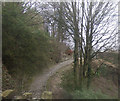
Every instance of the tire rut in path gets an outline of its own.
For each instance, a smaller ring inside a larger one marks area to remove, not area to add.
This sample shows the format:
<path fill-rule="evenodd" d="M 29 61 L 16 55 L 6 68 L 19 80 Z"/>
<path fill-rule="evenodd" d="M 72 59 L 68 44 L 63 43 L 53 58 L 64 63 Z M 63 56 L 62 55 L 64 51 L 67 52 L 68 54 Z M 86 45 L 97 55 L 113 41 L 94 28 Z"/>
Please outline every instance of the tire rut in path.
<path fill-rule="evenodd" d="M 43 73 L 36 77 L 32 84 L 31 83 L 30 90 L 29 90 L 32 94 L 32 98 L 34 98 L 39 99 L 41 95 L 41 94 L 45 89 L 47 81 L 51 75 L 52 76 L 54 73 L 58 72 L 56 71 L 63 67 L 72 63 L 73 61 L 73 59 L 69 59 L 71 60 L 68 60 L 64 62 L 62 62 L 54 66 L 49 69 L 43 71 Z"/>

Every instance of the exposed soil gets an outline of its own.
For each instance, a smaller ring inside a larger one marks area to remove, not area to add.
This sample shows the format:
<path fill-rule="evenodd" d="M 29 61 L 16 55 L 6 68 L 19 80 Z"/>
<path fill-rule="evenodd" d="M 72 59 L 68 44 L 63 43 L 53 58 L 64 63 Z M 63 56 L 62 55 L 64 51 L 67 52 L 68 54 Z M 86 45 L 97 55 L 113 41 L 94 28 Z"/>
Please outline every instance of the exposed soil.
<path fill-rule="evenodd" d="M 62 80 L 61 79 L 62 75 L 63 77 L 63 73 L 64 73 L 71 69 L 72 68 L 72 64 L 68 65 L 67 66 L 60 69 L 59 70 L 56 74 L 55 74 L 48 80 L 47 89 L 48 90 L 52 92 L 53 99 L 70 99 L 73 97 L 69 94 L 67 94 L 69 93 L 60 86 Z"/>
<path fill-rule="evenodd" d="M 107 80 L 106 78 L 102 77 L 97 77 L 99 78 L 94 78 L 92 81 L 91 85 L 94 91 L 101 90 L 102 93 L 110 96 L 113 98 L 118 98 L 118 88 L 116 84 L 115 86 L 115 83 L 111 80 Z"/>
<path fill-rule="evenodd" d="M 93 67 L 99 67 L 100 64 L 103 63 L 106 65 L 105 69 L 107 69 L 102 72 L 107 71 L 105 76 L 101 74 L 101 76 L 99 77 L 97 77 L 92 80 L 92 84 L 91 85 L 93 86 L 94 90 L 100 89 L 102 92 L 103 93 L 107 94 L 115 98 L 118 98 L 118 69 L 117 65 L 115 65 L 110 62 L 106 61 L 102 59 L 98 59 L 94 61 L 93 60 L 95 66 Z"/>
<path fill-rule="evenodd" d="M 99 65 L 103 63 L 105 64 L 112 68 L 113 68 L 117 69 L 118 67 L 110 62 L 106 61 L 102 59 L 97 59 L 93 60 L 93 63 L 97 65 L 97 66 L 101 66 Z"/>

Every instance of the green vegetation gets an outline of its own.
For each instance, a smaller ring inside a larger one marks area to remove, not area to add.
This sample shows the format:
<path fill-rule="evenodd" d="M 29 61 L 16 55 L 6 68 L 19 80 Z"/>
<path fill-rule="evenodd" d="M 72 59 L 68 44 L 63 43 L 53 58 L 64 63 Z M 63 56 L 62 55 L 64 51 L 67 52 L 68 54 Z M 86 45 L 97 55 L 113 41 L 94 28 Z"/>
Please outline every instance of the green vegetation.
<path fill-rule="evenodd" d="M 103 64 L 97 72 L 99 75 L 100 77 L 100 75 L 106 77 L 111 70 L 108 66 L 107 68 L 107 65 Z"/>
<path fill-rule="evenodd" d="M 61 85 L 65 90 L 66 88 L 66 91 L 70 92 L 74 90 L 75 89 L 74 85 L 74 81 L 70 81 L 73 80 L 74 80 L 74 75 L 73 70 L 68 70 L 70 71 L 66 71 L 68 72 L 66 73 L 63 72 L 62 81 Z"/>
<path fill-rule="evenodd" d="M 28 10 L 25 11 L 24 4 L 25 3 L 16 3 L 10 2 L 12 3 L 5 3 L 2 7 L 2 32 L 3 30 L 2 36 L 3 40 L 2 44 L 3 54 L 2 52 L 3 63 L 6 67 L 8 71 L 9 74 L 13 77 L 17 84 L 17 89 L 24 90 L 27 86 L 28 88 L 28 83 L 30 84 L 33 75 L 40 72 L 45 68 L 47 68 L 49 64 L 59 62 L 60 58 L 60 50 L 57 43 L 55 39 L 50 37 L 48 32 L 44 30 L 43 25 L 42 23 L 40 24 L 35 24 L 35 26 L 32 25 L 37 22 L 42 22 L 42 17 L 38 14 L 35 18 L 32 18 L 30 17 L 35 15 L 33 14 L 37 14 L 37 11 L 32 8 Z M 3 82 L 3 85 L 7 84 L 5 83 L 7 82 Z M 55 53 L 54 54 L 54 55 L 51 54 Z"/>
<path fill-rule="evenodd" d="M 70 70 L 66 73 L 62 73 L 64 74 L 62 78 L 62 81 L 61 86 L 69 93 L 70 93 L 71 96 L 72 94 L 72 98 L 75 99 L 110 99 L 111 98 L 112 100 L 112 97 L 103 93 L 102 93 L 100 89 L 96 91 L 93 90 L 91 86 L 88 90 L 86 86 L 85 86 L 87 82 L 87 79 L 84 79 L 83 84 L 82 90 L 79 86 L 79 89 L 75 89 L 74 81 L 70 81 L 75 79 L 73 79 L 74 77 L 74 75 L 73 70 Z"/>
<path fill-rule="evenodd" d="M 35 67 L 40 67 L 36 69 L 40 70 L 44 65 L 44 67 L 46 66 L 46 62 L 43 62 L 48 59 L 48 51 L 47 47 L 49 44 L 48 42 L 49 38 L 48 34 L 39 30 L 36 30 L 36 28 L 33 34 L 33 29 L 29 26 L 26 25 L 28 24 L 26 21 L 26 17 L 28 16 L 21 12 L 23 8 L 21 7 L 23 6 L 16 4 L 18 3 L 6 3 L 5 6 L 3 6 L 3 43 L 3 62 L 7 67 L 10 73 L 17 72 L 13 70 L 15 69 L 13 68 L 17 68 L 19 72 L 20 69 L 21 71 L 26 73 L 27 71 L 29 74 L 34 71 L 32 70 L 37 68 Z M 24 72 L 23 70 L 24 68 Z"/>
<path fill-rule="evenodd" d="M 110 99 L 111 97 L 107 95 L 106 95 L 100 91 L 98 91 L 96 92 L 91 89 L 83 89 L 82 91 L 78 90 L 75 90 L 73 93 L 72 91 L 73 99 Z"/>

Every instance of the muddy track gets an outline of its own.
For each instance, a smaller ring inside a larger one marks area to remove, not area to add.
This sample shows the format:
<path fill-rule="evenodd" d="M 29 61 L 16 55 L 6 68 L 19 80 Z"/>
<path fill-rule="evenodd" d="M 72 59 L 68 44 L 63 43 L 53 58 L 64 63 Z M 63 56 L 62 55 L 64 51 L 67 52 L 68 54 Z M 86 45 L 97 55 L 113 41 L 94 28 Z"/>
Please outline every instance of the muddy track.
<path fill-rule="evenodd" d="M 42 92 L 46 89 L 46 85 L 47 81 L 53 74 L 57 72 L 57 70 L 59 70 L 61 68 L 66 66 L 67 65 L 71 64 L 73 61 L 73 59 L 69 59 L 71 60 L 68 60 L 64 62 L 62 62 L 54 66 L 49 69 L 43 71 L 43 73 L 37 76 L 33 81 L 29 89 L 31 90 L 29 90 L 32 94 L 32 98 L 36 98 L 39 99 L 41 95 Z"/>

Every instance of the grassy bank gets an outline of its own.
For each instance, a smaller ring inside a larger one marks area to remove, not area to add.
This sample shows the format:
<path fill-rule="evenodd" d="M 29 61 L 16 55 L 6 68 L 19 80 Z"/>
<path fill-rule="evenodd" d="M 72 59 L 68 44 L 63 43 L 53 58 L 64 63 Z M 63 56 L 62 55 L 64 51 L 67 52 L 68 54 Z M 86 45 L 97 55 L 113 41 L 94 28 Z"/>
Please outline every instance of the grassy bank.
<path fill-rule="evenodd" d="M 91 81 L 91 85 L 89 89 L 87 89 L 85 85 L 86 85 L 86 81 L 88 80 L 84 79 L 83 83 L 82 90 L 79 89 L 75 90 L 74 80 L 74 76 L 73 69 L 69 70 L 68 71 L 63 73 L 61 85 L 62 88 L 68 92 L 66 93 L 68 93 L 73 96 L 71 97 L 74 99 L 112 99 L 117 98 L 117 88 L 116 90 L 117 86 L 113 83 L 113 81 L 106 79 L 105 74 L 106 73 L 101 71 L 103 70 L 102 68 L 100 73 L 99 71 L 99 75 L 95 76 Z M 104 78 L 103 76 L 104 74 Z"/>

